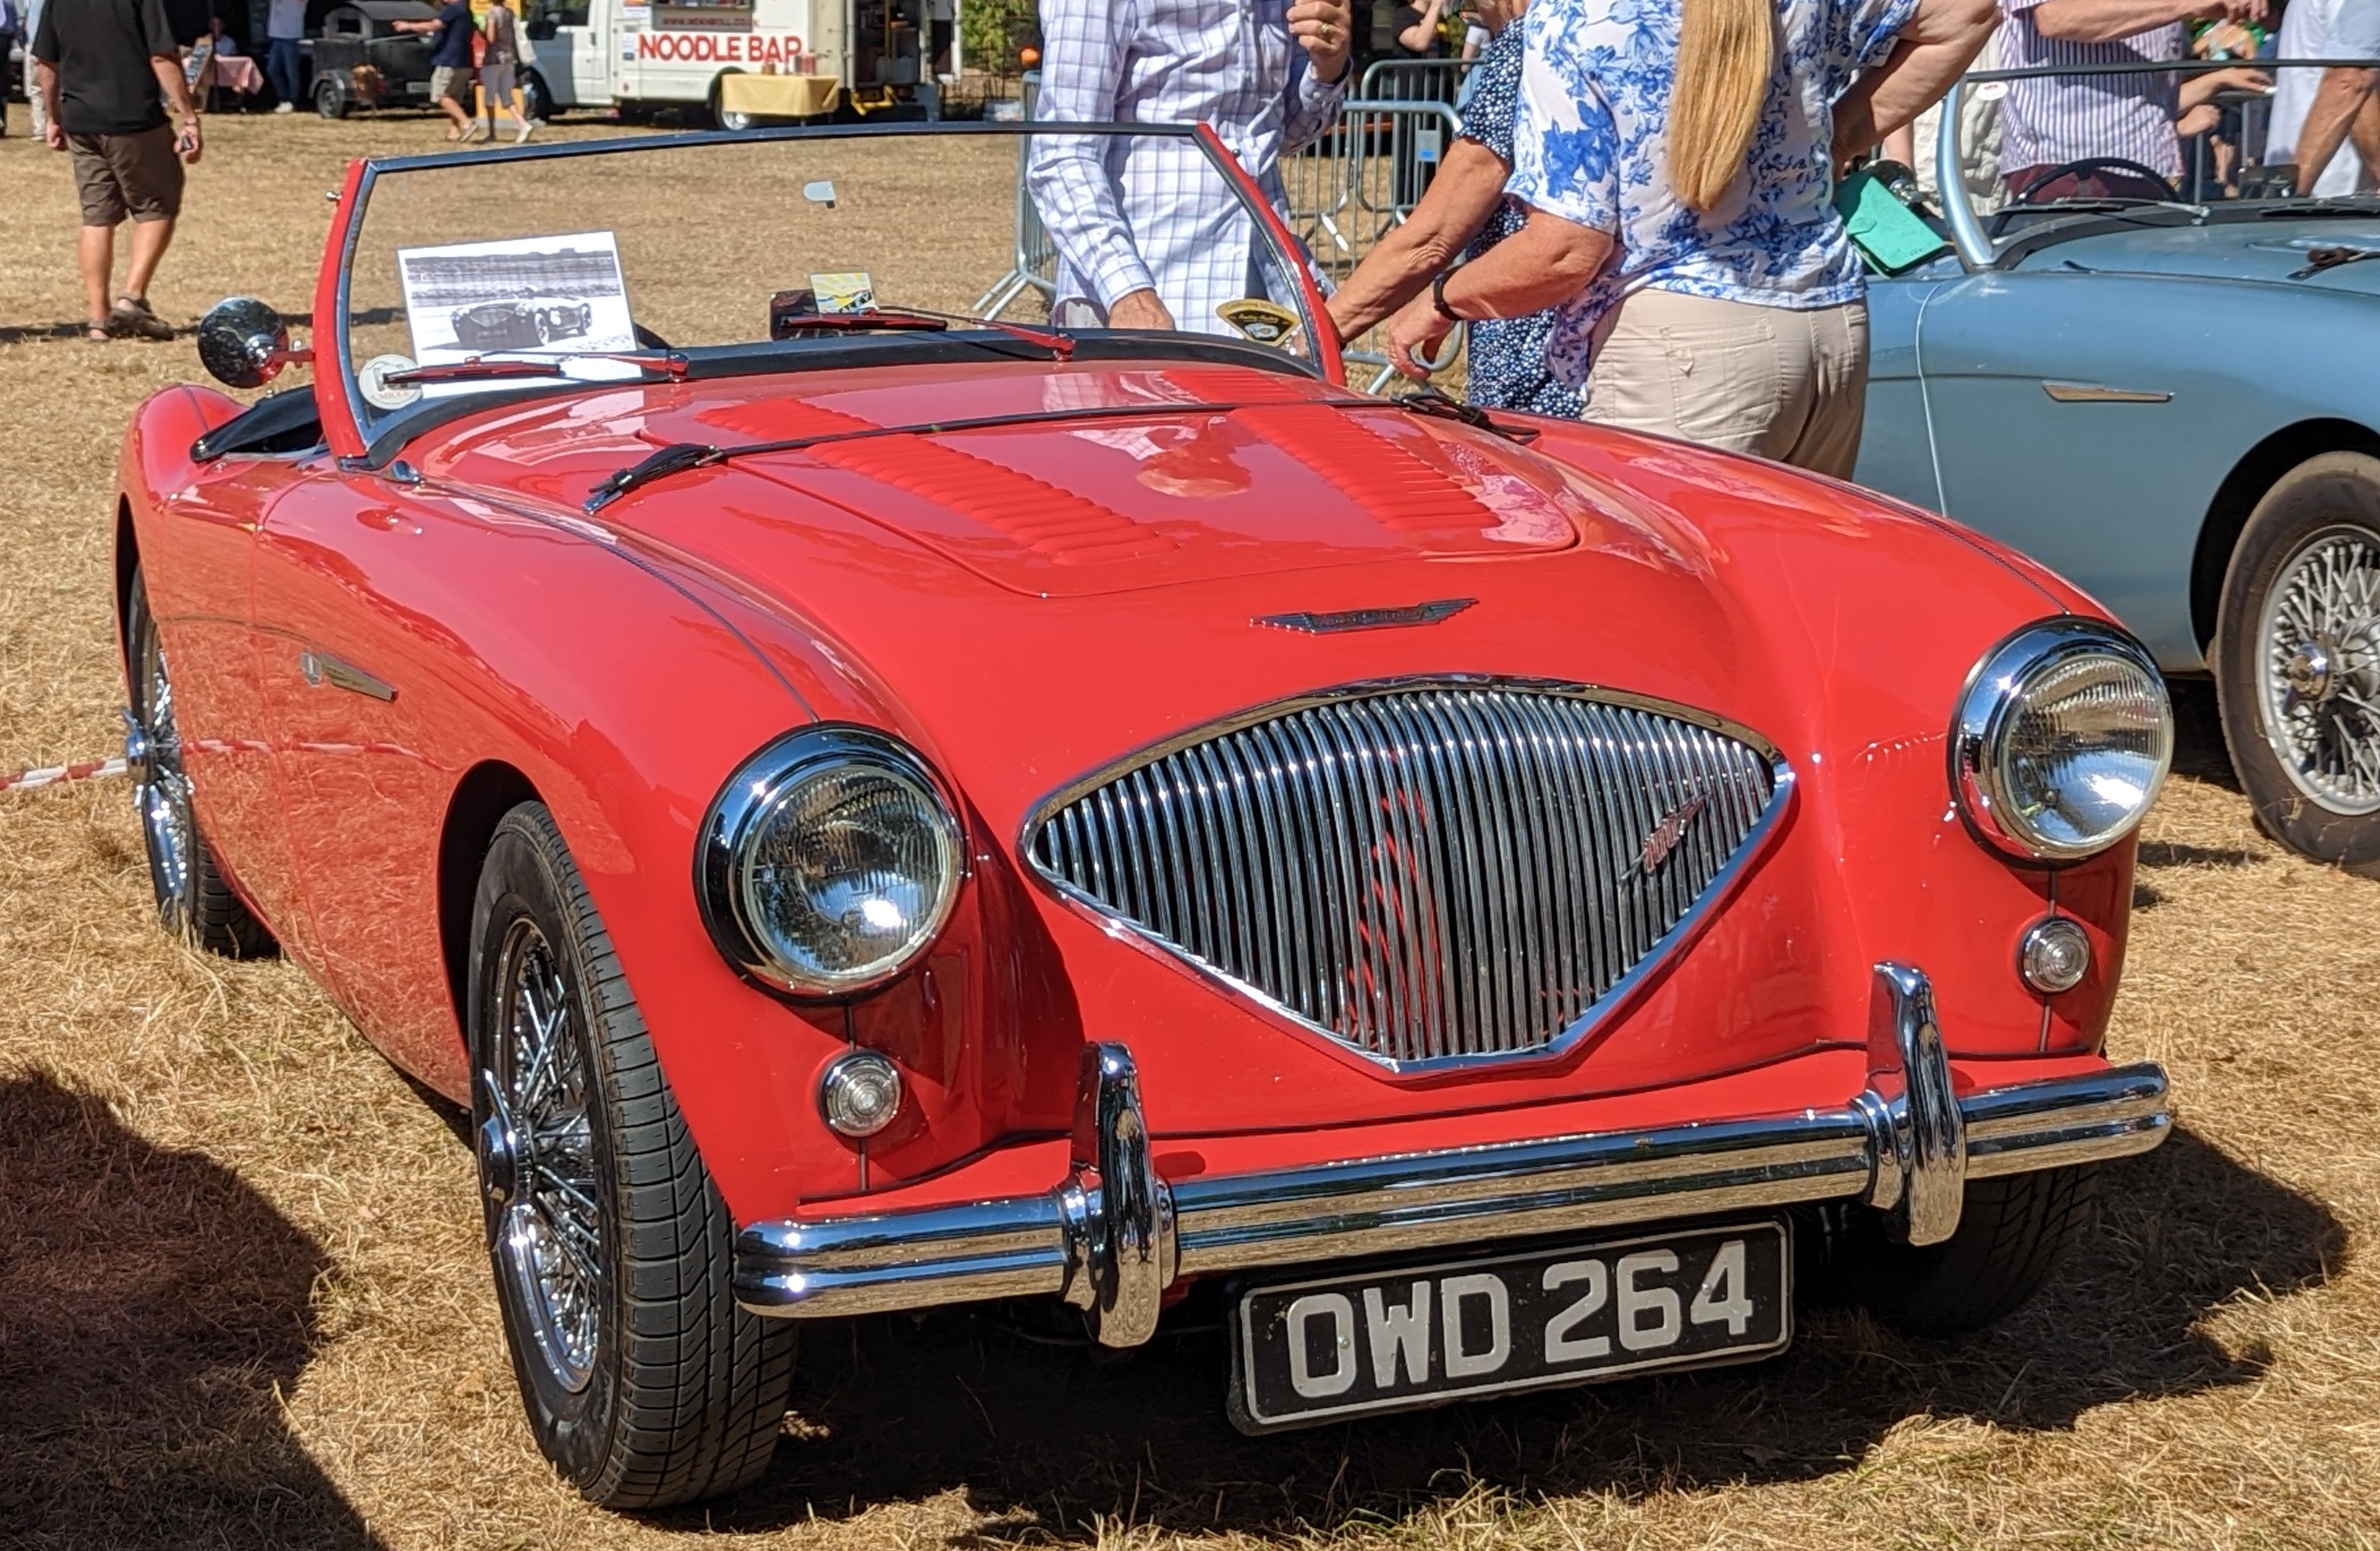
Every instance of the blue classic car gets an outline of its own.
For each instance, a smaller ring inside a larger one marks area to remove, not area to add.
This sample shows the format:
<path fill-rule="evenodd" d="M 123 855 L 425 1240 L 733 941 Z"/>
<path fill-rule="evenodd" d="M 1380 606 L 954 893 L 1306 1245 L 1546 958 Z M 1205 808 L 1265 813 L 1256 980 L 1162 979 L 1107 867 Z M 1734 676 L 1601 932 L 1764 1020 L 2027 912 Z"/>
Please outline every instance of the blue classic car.
<path fill-rule="evenodd" d="M 2182 145 L 2186 177 L 2171 182 L 2135 164 L 2073 165 L 2022 199 L 1961 151 L 1974 138 L 1974 97 L 1947 103 L 1937 167 L 1944 252 L 1870 288 L 1873 365 L 1859 482 L 1949 516 L 2036 557 L 2094 593 L 2149 644 L 2169 675 L 2213 675 L 2233 763 L 2266 829 L 2304 854 L 2380 875 L 2380 262 L 2379 198 L 2297 198 L 2296 167 L 2265 161 L 2267 94 L 2249 84 L 2214 94 L 2215 130 Z M 2002 97 L 1997 83 L 2052 72 L 1996 72 L 1971 77 L 1965 92 Z"/>

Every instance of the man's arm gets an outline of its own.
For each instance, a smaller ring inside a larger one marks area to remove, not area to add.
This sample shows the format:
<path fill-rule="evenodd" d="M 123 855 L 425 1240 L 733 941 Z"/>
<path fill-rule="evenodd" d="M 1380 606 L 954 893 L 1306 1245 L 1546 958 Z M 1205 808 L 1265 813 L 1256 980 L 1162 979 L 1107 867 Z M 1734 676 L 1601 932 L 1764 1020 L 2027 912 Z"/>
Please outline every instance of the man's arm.
<path fill-rule="evenodd" d="M 65 135 L 60 117 L 60 98 L 58 75 L 55 65 L 48 60 L 36 58 L 36 72 L 38 86 L 45 111 L 46 142 L 55 149 L 64 149 Z"/>
<path fill-rule="evenodd" d="M 1284 121 L 1284 153 L 1293 153 L 1314 141 L 1334 123 L 1352 76 L 1352 9 L 1347 0 L 1294 0 L 1286 16 L 1291 35 L 1305 53 L 1303 62 L 1294 60 Z"/>
<path fill-rule="evenodd" d="M 1479 141 L 1458 137 L 1425 194 L 1406 220 L 1382 236 L 1330 300 L 1327 308 L 1342 339 L 1354 338 L 1410 299 L 1439 273 L 1451 265 L 1501 202 L 1510 165 Z"/>
<path fill-rule="evenodd" d="M 172 104 L 178 129 L 176 150 L 186 163 L 197 163 L 202 152 L 200 122 L 188 92 L 179 56 L 152 55 L 150 63 L 162 91 Z"/>
<path fill-rule="evenodd" d="M 165 97 L 171 103 L 180 127 L 176 149 L 186 162 L 196 163 L 201 151 L 199 121 L 183 73 L 179 49 L 164 13 L 163 0 L 141 0 L 139 12 L 152 70 Z"/>
<path fill-rule="evenodd" d="M 2077 42 L 2112 42 L 2174 22 L 2216 18 L 2262 22 L 2268 13 L 2267 0 L 2045 0 L 2029 9 L 2034 27 L 2045 36 Z"/>
<path fill-rule="evenodd" d="M 1883 64 L 1863 74 L 1834 105 L 1834 153 L 1837 165 L 1913 121 L 1959 79 L 1989 40 L 1999 18 L 1997 0 L 1922 0 Z"/>
<path fill-rule="evenodd" d="M 1073 268 L 1082 275 L 1113 327 L 1170 329 L 1173 323 L 1154 287 L 1154 278 L 1137 250 L 1104 165 L 1105 141 L 1096 136 L 1037 135 L 1028 160 L 1027 183 L 1045 226 Z M 1111 8 L 1100 0 L 1043 0 L 1044 56 L 1037 120 L 1095 122 L 1112 120 L 1124 73 L 1131 13 L 1129 6 Z"/>

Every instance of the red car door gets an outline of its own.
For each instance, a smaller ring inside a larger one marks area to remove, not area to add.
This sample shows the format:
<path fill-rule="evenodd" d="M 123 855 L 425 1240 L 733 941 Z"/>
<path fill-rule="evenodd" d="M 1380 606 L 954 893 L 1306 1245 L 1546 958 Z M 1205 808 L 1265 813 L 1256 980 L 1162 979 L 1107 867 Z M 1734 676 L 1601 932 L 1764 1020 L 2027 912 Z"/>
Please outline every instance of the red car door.
<path fill-rule="evenodd" d="M 425 709 L 438 699 L 419 675 L 427 637 L 440 629 L 429 614 L 407 606 L 426 575 L 437 574 L 442 519 L 419 504 L 395 500 L 395 487 L 376 476 L 344 474 L 310 482 L 276 504 L 258 536 L 255 596 L 259 644 L 258 677 L 277 750 L 290 851 L 310 915 L 318 971 L 370 1037 L 408 1070 L 444 1087 L 460 1078 L 454 1011 L 444 975 L 437 914 L 437 840 L 447 800 L 461 772 L 442 767 Z"/>
<path fill-rule="evenodd" d="M 141 566 L 149 606 L 156 621 L 172 683 L 175 721 L 200 823 L 222 869 L 269 926 L 286 940 L 305 915 L 294 887 L 267 719 L 258 682 L 251 600 L 254 536 L 273 505 L 304 472 L 287 458 L 232 455 L 200 464 L 185 486 L 159 501 L 157 520 L 142 528 Z"/>

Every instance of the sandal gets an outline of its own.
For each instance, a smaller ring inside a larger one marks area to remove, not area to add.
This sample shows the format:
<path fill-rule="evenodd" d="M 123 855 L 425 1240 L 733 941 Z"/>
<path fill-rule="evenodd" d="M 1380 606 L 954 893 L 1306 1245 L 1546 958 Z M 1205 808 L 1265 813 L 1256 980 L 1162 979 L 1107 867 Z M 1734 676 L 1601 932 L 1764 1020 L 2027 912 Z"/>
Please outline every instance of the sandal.
<path fill-rule="evenodd" d="M 168 341 L 174 337 L 174 327 L 155 314 L 144 298 L 124 297 L 117 300 L 110 315 L 109 325 L 119 333 L 134 335 L 152 340 Z"/>
<path fill-rule="evenodd" d="M 92 322 L 85 325 L 84 338 L 88 343 L 102 344 L 110 342 L 115 336 L 115 333 L 108 324 L 102 322 Z"/>

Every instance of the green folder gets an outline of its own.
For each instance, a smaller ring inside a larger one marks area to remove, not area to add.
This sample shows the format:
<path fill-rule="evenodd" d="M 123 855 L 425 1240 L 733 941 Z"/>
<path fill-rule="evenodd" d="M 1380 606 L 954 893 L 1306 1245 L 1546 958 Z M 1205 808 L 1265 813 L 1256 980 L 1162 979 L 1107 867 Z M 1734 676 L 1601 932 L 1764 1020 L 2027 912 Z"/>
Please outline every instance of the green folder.
<path fill-rule="evenodd" d="M 1853 172 L 1837 186 L 1832 203 L 1844 221 L 1852 240 L 1877 271 L 1888 275 L 1898 275 L 1946 250 L 1949 245 L 1864 168 Z"/>

